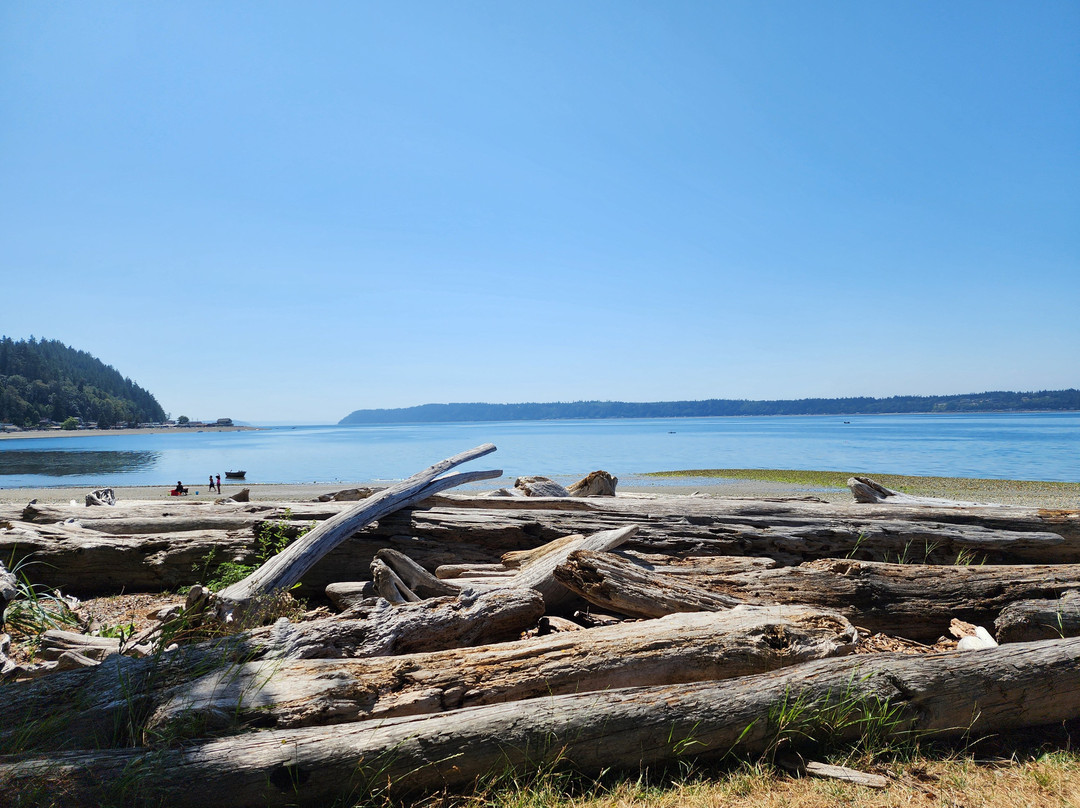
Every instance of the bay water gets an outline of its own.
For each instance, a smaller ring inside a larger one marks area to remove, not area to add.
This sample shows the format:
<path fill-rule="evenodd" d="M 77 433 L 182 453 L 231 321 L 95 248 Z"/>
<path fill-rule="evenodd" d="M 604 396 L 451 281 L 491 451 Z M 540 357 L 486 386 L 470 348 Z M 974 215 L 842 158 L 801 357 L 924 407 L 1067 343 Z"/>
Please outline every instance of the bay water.
<path fill-rule="evenodd" d="M 595 469 L 605 469 L 628 483 L 644 472 L 712 468 L 768 468 L 1080 482 L 1080 413 L 981 413 L 888 415 L 523 421 L 355 426 L 288 426 L 236 432 L 184 430 L 154 435 L 85 435 L 0 441 L 0 487 L 168 485 L 180 480 L 197 488 L 211 475 L 244 468 L 251 483 L 379 483 L 401 479 L 439 460 L 482 443 L 494 443 L 499 450 L 466 468 L 502 468 L 507 478 L 537 473 L 562 481 L 572 481 Z M 679 478 L 673 484 L 694 484 Z"/>

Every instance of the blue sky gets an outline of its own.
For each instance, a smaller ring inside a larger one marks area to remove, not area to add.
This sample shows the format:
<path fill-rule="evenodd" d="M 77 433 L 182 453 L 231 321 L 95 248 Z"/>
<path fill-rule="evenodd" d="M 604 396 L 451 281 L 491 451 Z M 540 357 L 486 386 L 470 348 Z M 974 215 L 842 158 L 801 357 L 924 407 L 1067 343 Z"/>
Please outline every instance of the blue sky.
<path fill-rule="evenodd" d="M 171 414 L 265 422 L 335 422 L 353 409 L 454 401 L 649 400 L 959 393 L 995 389 L 1042 389 L 1080 386 L 1080 4 L 1073 2 L 542 2 L 146 2 L 13 2 L 0 7 L 0 334 L 55 338 L 94 354 L 148 388 Z"/>

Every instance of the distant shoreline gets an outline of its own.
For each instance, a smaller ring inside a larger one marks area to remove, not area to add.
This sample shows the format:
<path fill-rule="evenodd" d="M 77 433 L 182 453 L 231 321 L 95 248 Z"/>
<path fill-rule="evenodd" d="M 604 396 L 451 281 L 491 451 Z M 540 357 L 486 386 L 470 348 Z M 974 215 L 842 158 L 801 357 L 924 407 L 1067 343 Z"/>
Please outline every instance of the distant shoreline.
<path fill-rule="evenodd" d="M 28 430 L 16 432 L 0 432 L 0 440 L 50 438 L 81 437 L 91 437 L 119 435 L 179 434 L 205 432 L 228 432 L 258 430 L 258 427 L 205 425 L 201 426 L 152 427 L 142 428 L 65 430 L 61 429 L 53 430 Z"/>

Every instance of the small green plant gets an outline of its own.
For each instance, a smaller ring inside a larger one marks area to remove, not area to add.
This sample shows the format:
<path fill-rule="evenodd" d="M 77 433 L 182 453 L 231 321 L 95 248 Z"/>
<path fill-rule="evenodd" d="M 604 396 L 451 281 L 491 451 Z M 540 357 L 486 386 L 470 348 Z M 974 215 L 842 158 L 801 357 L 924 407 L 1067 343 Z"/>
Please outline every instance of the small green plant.
<path fill-rule="evenodd" d="M 14 576 L 16 595 L 4 608 L 0 616 L 0 629 L 24 636 L 28 641 L 32 651 L 36 649 L 44 632 L 50 629 L 60 629 L 77 625 L 79 621 L 65 600 L 56 592 L 45 586 L 31 583 L 25 571 L 37 562 L 22 559 L 16 563 L 9 563 L 9 571 Z"/>
<path fill-rule="evenodd" d="M 981 561 L 977 561 L 978 556 L 975 551 L 962 548 L 957 554 L 954 564 L 963 566 L 980 565 L 986 564 L 986 556 L 984 555 Z"/>
<path fill-rule="evenodd" d="M 207 581 L 206 586 L 215 593 L 246 578 L 268 560 L 279 553 L 294 541 L 309 532 L 314 526 L 314 522 L 300 527 L 293 523 L 291 510 L 286 509 L 281 519 L 259 523 L 255 529 L 255 550 L 253 562 L 249 563 L 235 560 L 216 562 L 216 553 L 214 549 L 203 557 L 201 564 L 193 565 L 193 570 L 201 573 L 201 577 Z"/>
<path fill-rule="evenodd" d="M 777 753 L 788 748 L 811 747 L 825 752 L 843 750 L 851 757 L 901 753 L 911 746 L 915 737 L 906 727 L 907 721 L 902 707 L 876 695 L 859 693 L 854 677 L 842 691 L 835 694 L 831 689 L 818 699 L 803 692 L 794 696 L 790 691 L 768 711 L 767 724 L 770 734 L 763 758 L 773 760 Z"/>
<path fill-rule="evenodd" d="M 124 643 L 136 633 L 136 628 L 133 622 L 129 622 L 126 624 L 120 624 L 113 626 L 103 626 L 98 631 L 98 636 L 119 639 Z"/>
<path fill-rule="evenodd" d="M 857 554 L 861 547 L 867 536 L 865 532 L 860 532 L 854 544 L 845 557 L 847 559 L 852 559 Z"/>

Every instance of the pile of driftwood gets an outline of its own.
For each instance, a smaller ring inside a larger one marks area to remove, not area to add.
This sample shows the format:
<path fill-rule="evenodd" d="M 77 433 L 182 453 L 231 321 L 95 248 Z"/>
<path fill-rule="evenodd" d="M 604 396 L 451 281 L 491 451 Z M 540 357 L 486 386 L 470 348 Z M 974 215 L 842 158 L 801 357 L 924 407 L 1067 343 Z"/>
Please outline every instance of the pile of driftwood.
<path fill-rule="evenodd" d="M 189 586 L 211 549 L 217 559 L 251 560 L 259 524 L 285 518 L 316 526 L 246 579 L 213 595 L 197 585 L 155 628 L 125 642 L 64 632 L 47 634 L 41 664 L 8 667 L 9 681 L 0 687 L 0 748 L 22 752 L 0 758 L 0 794 L 42 788 L 67 805 L 95 805 L 105 796 L 182 806 L 323 804 L 362 798 L 374 789 L 423 790 L 467 787 L 484 776 L 559 760 L 584 772 L 658 765 L 688 755 L 759 754 L 815 738 L 828 716 L 834 740 L 857 736 L 875 716 L 887 715 L 889 731 L 943 737 L 1060 723 L 1080 715 L 1080 512 L 915 499 L 854 477 L 855 503 L 614 496 L 615 479 L 596 471 L 571 492 L 534 477 L 494 496 L 441 495 L 462 482 L 499 477 L 501 472 L 445 473 L 495 449 L 489 444 L 449 459 L 406 481 L 358 501 L 123 504 L 95 508 L 31 505 L 0 517 L 0 558 L 36 558 L 36 581 L 80 596 Z M 330 598 L 339 612 L 314 619 L 277 622 L 198 642 L 181 641 L 186 629 L 252 624 L 280 590 Z M 951 628 L 975 651 L 866 653 L 882 645 L 929 651 Z"/>

